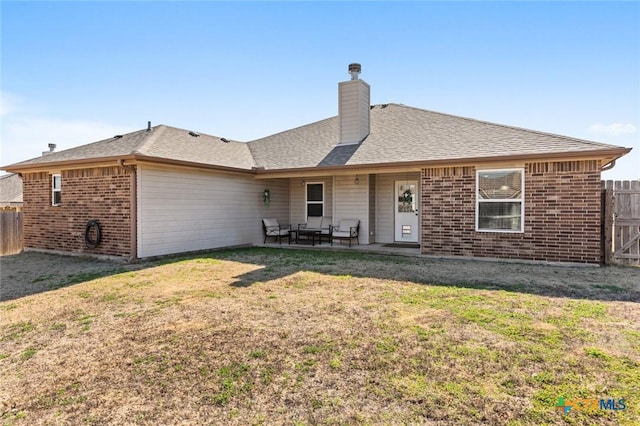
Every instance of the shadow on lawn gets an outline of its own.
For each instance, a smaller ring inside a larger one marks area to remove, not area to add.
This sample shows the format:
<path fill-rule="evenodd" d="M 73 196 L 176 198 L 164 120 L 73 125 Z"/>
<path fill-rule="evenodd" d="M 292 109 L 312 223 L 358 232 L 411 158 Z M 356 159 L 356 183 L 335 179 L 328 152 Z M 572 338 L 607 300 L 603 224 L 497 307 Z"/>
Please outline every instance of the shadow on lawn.
<path fill-rule="evenodd" d="M 90 257 L 41 253 L 37 252 L 24 252 L 19 254 L 0 257 L 0 302 L 12 300 L 31 295 L 41 293 L 100 278 L 146 267 L 148 265 L 135 263 L 129 264 L 124 261 L 102 260 Z"/>
<path fill-rule="evenodd" d="M 577 267 L 527 264 L 472 260 L 456 260 L 349 252 L 325 252 L 306 250 L 285 250 L 266 248 L 230 250 L 208 254 L 213 258 L 238 261 L 264 265 L 263 268 L 239 276 L 233 287 L 247 287 L 258 282 L 265 282 L 294 274 L 301 271 L 307 271 L 330 275 L 380 279 L 392 281 L 406 281 L 421 284 L 524 293 L 544 296 L 607 301 L 621 301 L 640 302 L 640 269 L 620 267 Z"/>
<path fill-rule="evenodd" d="M 298 272 L 307 271 L 330 275 L 412 282 L 422 284 L 524 293 L 544 296 L 607 301 L 623 301 L 640 302 L 640 269 L 619 267 L 573 267 L 465 260 L 454 260 L 342 251 L 295 250 L 253 247 L 210 251 L 141 261 L 129 264 L 125 263 L 70 256 L 23 253 L 19 255 L 3 257 L 0 272 L 0 301 L 6 301 L 120 273 L 202 258 L 227 260 L 263 266 L 258 269 L 237 277 L 232 286 L 240 288 L 292 275 Z M 51 270 L 42 265 L 36 268 L 38 261 L 60 266 Z M 29 274 L 29 269 L 40 270 L 40 275 Z"/>

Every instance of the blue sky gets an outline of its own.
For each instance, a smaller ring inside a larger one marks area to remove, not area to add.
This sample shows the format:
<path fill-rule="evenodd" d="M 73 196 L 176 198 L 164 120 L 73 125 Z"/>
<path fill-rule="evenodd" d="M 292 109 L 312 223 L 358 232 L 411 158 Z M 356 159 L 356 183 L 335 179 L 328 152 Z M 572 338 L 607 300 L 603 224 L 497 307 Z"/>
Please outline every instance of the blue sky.
<path fill-rule="evenodd" d="M 614 169 L 602 175 L 607 179 L 640 179 L 640 2 L 164 2 L 1 2 L 1 166 L 38 156 L 53 142 L 61 150 L 143 128 L 150 121 L 238 140 L 250 140 L 337 115 L 337 83 L 348 79 L 347 65 L 352 62 L 362 63 L 362 78 L 372 86 L 372 103 L 394 103 L 634 148 Z"/>

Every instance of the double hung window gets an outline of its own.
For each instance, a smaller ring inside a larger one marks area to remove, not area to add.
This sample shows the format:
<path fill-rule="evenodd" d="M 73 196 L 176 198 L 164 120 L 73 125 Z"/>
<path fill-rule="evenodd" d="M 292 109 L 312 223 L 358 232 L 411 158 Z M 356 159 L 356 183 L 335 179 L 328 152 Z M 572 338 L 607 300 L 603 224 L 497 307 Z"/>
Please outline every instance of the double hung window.
<path fill-rule="evenodd" d="M 502 232 L 523 232 L 524 200 L 524 169 L 503 169 L 501 170 L 478 170 L 476 178 L 476 231 Z"/>
<path fill-rule="evenodd" d="M 51 198 L 52 202 L 52 206 L 61 206 L 61 174 L 53 174 L 52 177 L 51 186 L 52 196 Z"/>
<path fill-rule="evenodd" d="M 322 217 L 324 214 L 324 183 L 308 183 L 306 186 L 306 201 L 307 217 L 313 216 L 318 217 Z"/>

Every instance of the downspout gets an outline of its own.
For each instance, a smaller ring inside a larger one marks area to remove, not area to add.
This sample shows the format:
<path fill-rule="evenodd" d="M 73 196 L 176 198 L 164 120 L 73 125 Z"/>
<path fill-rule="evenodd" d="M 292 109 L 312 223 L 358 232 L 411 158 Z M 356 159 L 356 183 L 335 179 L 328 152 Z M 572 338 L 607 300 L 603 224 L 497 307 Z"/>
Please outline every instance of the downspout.
<path fill-rule="evenodd" d="M 611 162 L 605 165 L 601 168 L 601 172 L 604 171 L 610 170 L 611 169 L 615 166 L 616 162 L 616 160 L 612 160 Z"/>
<path fill-rule="evenodd" d="M 130 252 L 129 261 L 137 260 L 137 186 L 137 170 L 135 165 L 125 165 L 123 159 L 118 159 L 118 165 L 124 169 L 130 171 Z"/>

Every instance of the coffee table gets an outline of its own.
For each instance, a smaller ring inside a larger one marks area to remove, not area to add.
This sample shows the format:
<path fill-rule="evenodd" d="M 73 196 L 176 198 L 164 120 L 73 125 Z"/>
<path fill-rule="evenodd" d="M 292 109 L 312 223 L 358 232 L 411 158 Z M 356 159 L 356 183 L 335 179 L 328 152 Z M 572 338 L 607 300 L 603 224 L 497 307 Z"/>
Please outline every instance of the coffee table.
<path fill-rule="evenodd" d="M 300 237 L 304 235 L 306 240 L 311 240 L 312 244 L 312 246 L 315 246 L 316 236 L 317 236 L 319 246 L 321 243 L 321 230 L 307 229 L 300 229 L 296 231 L 296 235 L 295 240 L 297 245 Z"/>

